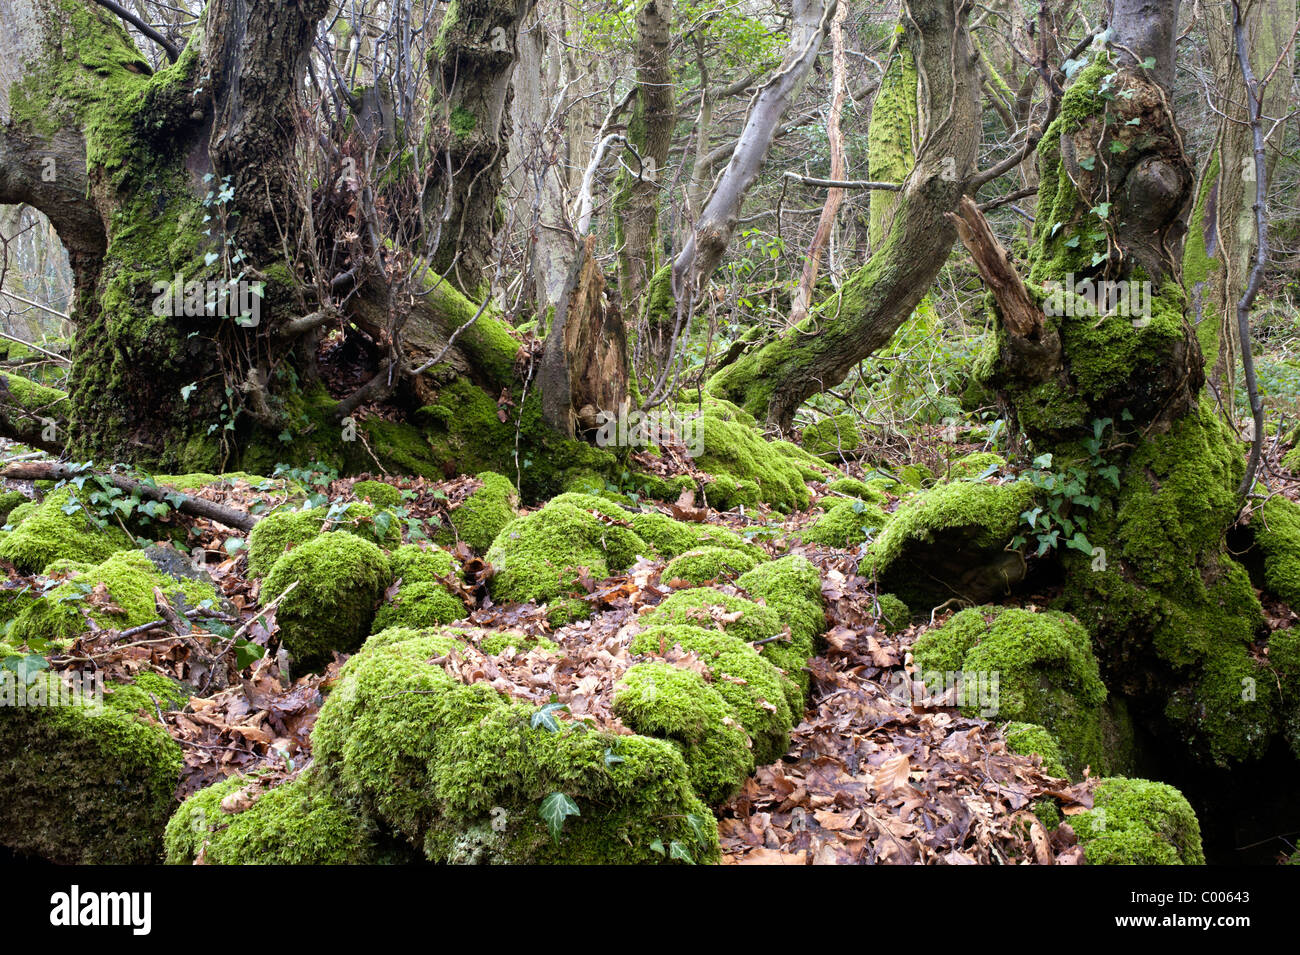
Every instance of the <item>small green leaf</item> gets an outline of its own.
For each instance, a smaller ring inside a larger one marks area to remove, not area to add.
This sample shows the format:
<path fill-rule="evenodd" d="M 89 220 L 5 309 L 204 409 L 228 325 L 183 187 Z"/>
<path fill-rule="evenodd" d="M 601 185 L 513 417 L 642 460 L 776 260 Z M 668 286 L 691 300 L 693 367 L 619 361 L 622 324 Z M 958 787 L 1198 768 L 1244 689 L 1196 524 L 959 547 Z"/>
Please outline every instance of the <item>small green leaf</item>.
<path fill-rule="evenodd" d="M 549 732 L 555 733 L 560 731 L 561 725 L 554 713 L 563 710 L 568 710 L 567 704 L 557 703 L 550 703 L 541 707 L 533 713 L 530 723 L 532 729 L 542 728 Z"/>
<path fill-rule="evenodd" d="M 543 799 L 539 809 L 539 813 L 555 841 L 558 841 L 565 819 L 570 816 L 579 816 L 580 812 L 578 807 L 570 797 L 560 792 L 553 792 Z"/>

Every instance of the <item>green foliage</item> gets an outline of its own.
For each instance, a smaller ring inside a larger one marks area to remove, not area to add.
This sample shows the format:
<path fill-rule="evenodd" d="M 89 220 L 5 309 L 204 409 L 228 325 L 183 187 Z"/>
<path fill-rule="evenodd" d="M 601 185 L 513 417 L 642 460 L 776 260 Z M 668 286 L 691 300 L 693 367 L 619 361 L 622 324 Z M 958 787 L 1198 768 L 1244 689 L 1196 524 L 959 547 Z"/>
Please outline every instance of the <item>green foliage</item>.
<path fill-rule="evenodd" d="M 683 580 L 696 585 L 732 579 L 756 566 L 758 562 L 755 558 L 743 552 L 721 547 L 710 546 L 687 551 L 673 558 L 662 571 L 662 579 L 666 581 Z"/>
<path fill-rule="evenodd" d="M 459 537 L 477 552 L 485 552 L 504 526 L 515 517 L 515 510 L 518 505 L 518 495 L 512 483 L 507 478 L 486 470 L 475 477 L 484 484 L 451 512 L 450 520 Z"/>
<path fill-rule="evenodd" d="M 1199 823 L 1191 806 L 1178 790 L 1163 783 L 1116 777 L 1101 780 L 1095 792 L 1093 809 L 1070 817 L 1070 822 L 1085 849 L 1085 857 L 1091 865 L 1204 865 Z"/>

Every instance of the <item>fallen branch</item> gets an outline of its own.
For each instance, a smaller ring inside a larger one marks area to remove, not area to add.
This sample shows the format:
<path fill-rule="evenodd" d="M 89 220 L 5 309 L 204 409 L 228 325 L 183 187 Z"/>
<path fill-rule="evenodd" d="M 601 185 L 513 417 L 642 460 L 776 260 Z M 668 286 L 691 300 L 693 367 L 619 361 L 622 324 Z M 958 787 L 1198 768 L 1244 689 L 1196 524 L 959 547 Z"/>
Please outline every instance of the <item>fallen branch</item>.
<path fill-rule="evenodd" d="M 46 461 L 11 464 L 0 471 L 0 478 L 36 481 L 42 480 L 65 481 L 81 476 L 105 477 L 119 490 L 151 500 L 170 504 L 181 512 L 208 519 L 245 532 L 251 531 L 258 519 L 249 513 L 217 503 L 183 494 L 160 486 L 152 486 L 122 475 L 90 470 L 66 463 Z"/>

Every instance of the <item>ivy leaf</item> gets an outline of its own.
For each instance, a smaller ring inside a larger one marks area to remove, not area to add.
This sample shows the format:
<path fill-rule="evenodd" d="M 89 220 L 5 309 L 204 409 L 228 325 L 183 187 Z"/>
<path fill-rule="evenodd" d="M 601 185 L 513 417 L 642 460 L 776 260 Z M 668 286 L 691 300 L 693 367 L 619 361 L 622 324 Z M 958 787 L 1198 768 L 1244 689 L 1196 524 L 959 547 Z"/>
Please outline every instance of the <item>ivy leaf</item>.
<path fill-rule="evenodd" d="M 187 402 L 193 393 L 197 388 L 197 382 L 184 386 L 180 390 L 183 401 Z"/>
<path fill-rule="evenodd" d="M 649 844 L 649 848 L 653 851 L 662 856 L 666 855 L 666 850 L 661 839 L 656 838 Z"/>
<path fill-rule="evenodd" d="M 669 858 L 675 860 L 684 862 L 689 865 L 694 865 L 695 862 L 688 849 L 680 841 L 671 841 L 669 848 Z"/>
<path fill-rule="evenodd" d="M 1079 160 L 1078 165 L 1082 168 L 1088 171 L 1093 171 L 1095 168 L 1096 160 L 1096 156 L 1090 156 Z"/>
<path fill-rule="evenodd" d="M 1157 62 L 1155 58 L 1149 56 L 1144 59 L 1142 65 L 1143 69 L 1147 70 L 1151 70 L 1155 68 Z"/>
<path fill-rule="evenodd" d="M 532 715 L 530 723 L 532 729 L 542 728 L 551 733 L 559 732 L 561 728 L 560 723 L 554 714 L 561 710 L 568 710 L 567 704 L 557 703 L 550 703 L 541 707 Z"/>
<path fill-rule="evenodd" d="M 242 669 L 249 666 L 265 656 L 266 650 L 262 647 L 244 638 L 240 638 L 235 643 L 236 660 L 237 668 Z"/>
<path fill-rule="evenodd" d="M 625 762 L 624 758 L 615 754 L 610 748 L 606 748 L 604 755 L 604 761 L 606 766 L 611 766 Z"/>
<path fill-rule="evenodd" d="M 1078 531 L 1066 543 L 1067 547 L 1075 549 L 1081 552 L 1087 556 L 1091 556 L 1093 552 L 1092 546 L 1082 531 Z"/>
<path fill-rule="evenodd" d="M 565 819 L 570 816 L 580 816 L 580 809 L 569 796 L 560 792 L 553 792 L 543 799 L 539 809 L 539 813 L 555 841 L 558 841 Z"/>

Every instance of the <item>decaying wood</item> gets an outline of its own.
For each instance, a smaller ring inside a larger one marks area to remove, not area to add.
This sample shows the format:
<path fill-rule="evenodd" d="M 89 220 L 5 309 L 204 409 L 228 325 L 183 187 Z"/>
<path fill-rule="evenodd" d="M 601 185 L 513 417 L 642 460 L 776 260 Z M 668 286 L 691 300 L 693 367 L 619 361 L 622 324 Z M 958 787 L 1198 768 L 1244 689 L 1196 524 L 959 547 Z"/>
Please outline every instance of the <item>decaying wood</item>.
<path fill-rule="evenodd" d="M 992 232 L 984 215 L 969 196 L 963 196 L 959 203 L 957 212 L 945 214 L 955 223 L 959 239 L 971 255 L 983 279 L 993 292 L 1001 319 L 1008 332 L 1022 339 L 1037 340 L 1041 334 L 1044 316 L 1042 311 L 1031 297 L 1020 275 L 1012 265 L 1005 250 Z"/>

